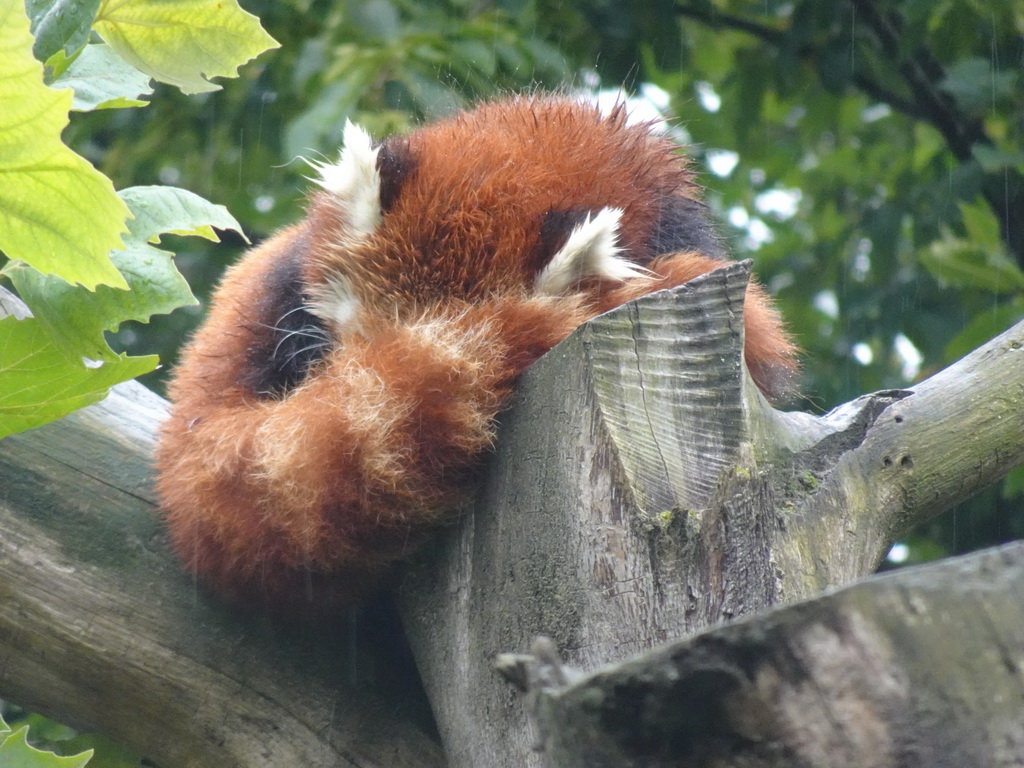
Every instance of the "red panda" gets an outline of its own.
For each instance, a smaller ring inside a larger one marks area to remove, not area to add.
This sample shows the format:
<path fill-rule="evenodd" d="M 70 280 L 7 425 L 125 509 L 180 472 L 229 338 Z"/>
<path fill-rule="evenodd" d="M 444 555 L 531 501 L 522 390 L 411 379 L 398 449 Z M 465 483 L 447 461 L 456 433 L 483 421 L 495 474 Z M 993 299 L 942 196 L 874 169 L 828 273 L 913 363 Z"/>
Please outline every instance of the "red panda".
<path fill-rule="evenodd" d="M 341 156 L 334 164 L 317 164 L 319 189 L 310 199 L 306 218 L 249 253 L 227 273 L 213 300 L 210 316 L 186 350 L 168 391 L 174 406 L 159 438 L 157 488 L 173 545 L 189 569 L 214 591 L 232 600 L 287 607 L 307 599 L 336 604 L 356 602 L 376 587 L 390 567 L 450 517 L 471 490 L 474 472 L 495 438 L 495 421 L 520 373 L 589 318 L 645 294 L 683 283 L 724 263 L 685 159 L 671 140 L 642 125 L 629 125 L 623 107 L 604 115 L 594 106 L 558 97 L 522 97 L 488 104 L 375 145 L 358 126 L 346 125 Z M 780 394 L 796 372 L 796 351 L 765 291 L 753 283 L 747 292 L 745 358 L 754 380 L 769 397 Z"/>

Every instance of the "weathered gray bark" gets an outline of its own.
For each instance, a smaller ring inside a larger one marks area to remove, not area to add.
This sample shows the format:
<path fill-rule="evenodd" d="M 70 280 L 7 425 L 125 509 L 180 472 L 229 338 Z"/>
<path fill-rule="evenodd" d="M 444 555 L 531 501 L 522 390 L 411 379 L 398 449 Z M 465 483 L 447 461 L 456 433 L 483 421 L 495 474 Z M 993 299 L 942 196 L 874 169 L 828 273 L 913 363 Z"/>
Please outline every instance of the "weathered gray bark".
<path fill-rule="evenodd" d="M 352 653 L 345 635 L 305 638 L 234 617 L 203 599 L 170 553 L 159 524 L 150 481 L 150 451 L 166 403 L 136 383 L 118 387 L 107 400 L 51 425 L 0 441 L 0 696 L 85 730 L 102 732 L 167 768 L 237 768 L 359 766 L 366 768 L 433 768 L 445 764 L 439 747 L 411 722 L 399 694 L 354 681 L 345 665 Z"/>
<path fill-rule="evenodd" d="M 527 650 L 536 635 L 549 635 L 568 664 L 588 671 L 735 617 L 812 595 L 871 573 L 900 533 L 995 480 L 1024 459 L 1024 323 L 914 389 L 868 395 L 821 418 L 773 411 L 752 385 L 741 364 L 742 304 L 749 265 L 738 264 L 597 318 L 535 365 L 521 380 L 516 404 L 503 418 L 500 444 L 478 504 L 412 568 L 401 596 L 406 625 L 452 766 L 542 765 L 522 704 L 492 670 L 496 654 Z"/>
<path fill-rule="evenodd" d="M 491 668 L 498 653 L 527 649 L 536 634 L 552 635 L 568 663 L 590 670 L 720 622 L 849 581 L 871 569 L 900 531 L 982 486 L 1024 459 L 1024 324 L 913 391 L 870 395 L 821 419 L 770 410 L 749 384 L 739 359 L 745 267 L 739 264 L 676 291 L 647 298 L 588 324 L 526 374 L 477 505 L 407 572 L 402 591 L 407 625 L 452 765 L 492 768 L 538 764 L 522 700 Z M 130 385 L 105 402 L 49 426 L 0 442 L 0 694 L 82 728 L 101 730 L 166 766 L 423 766 L 444 764 L 439 750 L 405 714 L 400 695 L 353 685 L 343 668 L 345 638 L 320 636 L 305 645 L 209 604 L 181 572 L 164 545 L 150 489 L 148 459 L 161 402 Z"/>
<path fill-rule="evenodd" d="M 871 579 L 827 596 L 723 626 L 567 684 L 573 677 L 542 643 L 525 669 L 546 755 L 560 768 L 709 768 L 728 765 L 749 768 L 991 768 L 1024 764 L 1024 542 Z"/>

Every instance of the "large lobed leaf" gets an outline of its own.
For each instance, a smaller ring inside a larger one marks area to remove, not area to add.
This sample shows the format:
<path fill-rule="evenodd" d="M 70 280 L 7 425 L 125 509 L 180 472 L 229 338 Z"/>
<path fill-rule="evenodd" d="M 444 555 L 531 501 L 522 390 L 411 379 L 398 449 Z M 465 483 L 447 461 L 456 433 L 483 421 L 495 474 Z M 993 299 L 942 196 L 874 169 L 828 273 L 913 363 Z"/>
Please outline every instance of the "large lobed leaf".
<path fill-rule="evenodd" d="M 22 320 L 9 317 L 0 320 L 0 389 L 0 438 L 41 425 L 103 399 L 111 386 L 136 377 L 155 368 L 158 363 L 157 356 L 131 358 L 124 356 L 89 366 L 70 361 L 63 351 L 51 340 L 42 322 L 34 318 Z"/>
<path fill-rule="evenodd" d="M 64 145 L 59 135 L 68 122 L 68 107 L 83 110 L 142 105 L 135 97 L 149 92 L 149 77 L 134 67 L 191 91 L 214 89 L 201 75 L 233 74 L 237 66 L 274 43 L 251 17 L 231 2 L 73 2 L 30 0 L 28 7 L 38 36 L 36 55 L 47 60 L 54 88 L 45 86 L 43 67 L 32 55 L 32 36 L 20 2 L 0 6 L 0 251 L 11 260 L 0 273 L 12 281 L 33 317 L 0 319 L 0 437 L 42 424 L 103 398 L 112 385 L 155 369 L 156 356 L 130 358 L 113 352 L 104 336 L 127 320 L 146 321 L 153 316 L 196 301 L 168 253 L 152 246 L 164 232 L 218 240 L 213 228 L 241 230 L 228 211 L 184 190 L 161 187 L 135 187 L 116 194 L 110 181 Z M 90 27 L 104 31 L 112 45 L 84 43 Z"/>
<path fill-rule="evenodd" d="M 236 3 L 219 0 L 176 0 L 156 3 L 149 0 L 105 0 L 100 6 L 94 27 L 96 32 L 129 63 L 160 81 L 177 86 L 186 94 L 217 90 L 221 88 L 207 79 L 217 76 L 235 76 L 238 66 L 277 44 L 261 27 L 257 18 L 242 10 Z"/>
<path fill-rule="evenodd" d="M 157 357 L 128 357 L 115 353 L 107 343 L 103 332 L 116 329 L 124 320 L 147 321 L 152 314 L 169 312 L 195 300 L 168 253 L 149 245 L 165 232 L 217 240 L 213 227 L 239 230 L 239 225 L 223 206 L 216 206 L 185 190 L 163 187 L 134 187 L 120 193 L 134 214 L 125 249 L 111 256 L 132 289 L 127 291 L 102 286 L 91 292 L 17 263 L 5 270 L 35 317 L 19 321 L 10 317 L 0 322 L 0 437 L 37 426 L 101 399 L 112 385 L 155 369 Z"/>
<path fill-rule="evenodd" d="M 151 315 L 168 313 L 181 306 L 197 303 L 188 286 L 174 265 L 170 254 L 149 245 L 164 233 L 200 236 L 217 242 L 213 226 L 223 229 L 239 230 L 239 225 L 223 206 L 214 205 L 187 190 L 156 186 L 128 188 L 120 193 L 134 215 L 125 249 L 111 255 L 132 290 L 124 291 L 101 287 L 94 292 L 87 292 L 25 266 L 12 267 L 8 272 L 20 295 L 35 316 L 48 330 L 55 343 L 71 361 L 84 357 L 94 360 L 114 361 L 120 358 L 107 344 L 103 331 L 114 331 L 125 320 L 147 321 Z"/>
<path fill-rule="evenodd" d="M 0 715 L 0 766 L 7 768 L 83 768 L 89 761 L 93 754 L 93 750 L 70 756 L 59 756 L 50 752 L 38 750 L 27 743 L 28 726 L 23 726 L 13 731 Z"/>
<path fill-rule="evenodd" d="M 111 250 L 120 247 L 128 209 L 117 196 L 110 181 L 62 143 L 60 134 L 68 122 L 71 92 L 53 90 L 44 85 L 42 65 L 32 56 L 33 41 L 21 2 L 0 4 L 0 248 L 9 258 L 23 260 L 44 273 L 59 275 L 65 280 L 92 288 L 100 284 L 124 287 L 128 286 L 108 257 Z"/>

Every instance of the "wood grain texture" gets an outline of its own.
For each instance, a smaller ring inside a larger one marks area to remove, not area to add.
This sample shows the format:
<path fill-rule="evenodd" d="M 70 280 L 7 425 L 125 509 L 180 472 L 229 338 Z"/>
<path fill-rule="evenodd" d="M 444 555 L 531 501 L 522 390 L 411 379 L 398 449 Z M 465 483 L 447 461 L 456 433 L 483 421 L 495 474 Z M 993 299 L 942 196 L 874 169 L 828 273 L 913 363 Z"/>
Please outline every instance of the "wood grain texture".
<path fill-rule="evenodd" d="M 102 732 L 167 768 L 235 768 L 277 766 L 339 766 L 432 768 L 445 764 L 439 748 L 416 725 L 398 693 L 352 679 L 349 639 L 343 627 L 312 638 L 300 629 L 280 631 L 255 619 L 238 618 L 203 597 L 172 555 L 160 523 L 151 486 L 150 459 L 156 427 L 167 406 L 162 399 L 131 382 L 116 388 L 106 400 L 47 426 L 0 441 L 0 696 L 77 728 Z"/>
<path fill-rule="evenodd" d="M 751 264 L 747 261 L 715 271 L 710 277 L 656 294 L 641 304 L 631 304 L 628 311 L 608 313 L 592 320 L 583 341 L 591 373 L 595 403 L 639 509 L 650 517 L 674 508 L 693 509 L 705 507 L 724 470 L 737 462 L 742 436 L 743 417 L 741 352 L 743 348 L 742 310 Z M 683 369 L 678 364 L 682 359 L 690 364 Z"/>
<path fill-rule="evenodd" d="M 703 768 L 741 765 L 747 768 L 836 768 L 953 768 L 1019 765 L 1024 759 L 1024 677 L 1019 673 L 1024 643 L 1024 542 L 872 579 L 830 595 L 718 628 L 575 681 L 534 691 L 542 742 L 552 765 L 567 768 Z M 531 674 L 535 680 L 572 680 L 572 672 L 563 668 L 556 674 Z"/>
<path fill-rule="evenodd" d="M 1024 323 L 917 388 L 867 395 L 822 417 L 776 411 L 765 402 L 742 369 L 742 291 L 746 265 L 733 265 L 673 291 L 648 297 L 589 322 L 521 377 L 515 405 L 503 416 L 499 444 L 475 507 L 407 572 L 401 598 L 406 626 L 453 766 L 544 765 L 521 700 L 492 669 L 498 653 L 526 651 L 537 635 L 549 636 L 568 665 L 588 671 L 721 623 L 849 583 L 872 572 L 899 535 L 1024 463 Z"/>

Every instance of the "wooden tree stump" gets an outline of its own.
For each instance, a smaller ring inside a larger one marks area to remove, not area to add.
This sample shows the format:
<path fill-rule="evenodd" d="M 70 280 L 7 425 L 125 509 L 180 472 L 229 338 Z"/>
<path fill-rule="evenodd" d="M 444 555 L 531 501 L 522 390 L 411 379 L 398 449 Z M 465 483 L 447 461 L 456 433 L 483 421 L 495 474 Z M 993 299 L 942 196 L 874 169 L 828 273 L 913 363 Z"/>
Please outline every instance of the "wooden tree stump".
<path fill-rule="evenodd" d="M 408 572 L 400 597 L 405 623 L 453 768 L 543 764 L 522 702 L 493 671 L 498 653 L 527 650 L 537 635 L 548 636 L 568 665 L 587 671 L 780 603 L 810 597 L 873 572 L 898 535 L 1024 463 L 1024 324 L 914 389 L 874 393 L 820 417 L 772 410 L 754 386 L 742 365 L 743 299 L 750 268 L 749 262 L 734 264 L 594 319 L 532 367 L 521 380 L 514 406 L 503 415 L 500 442 L 476 505 Z"/>

